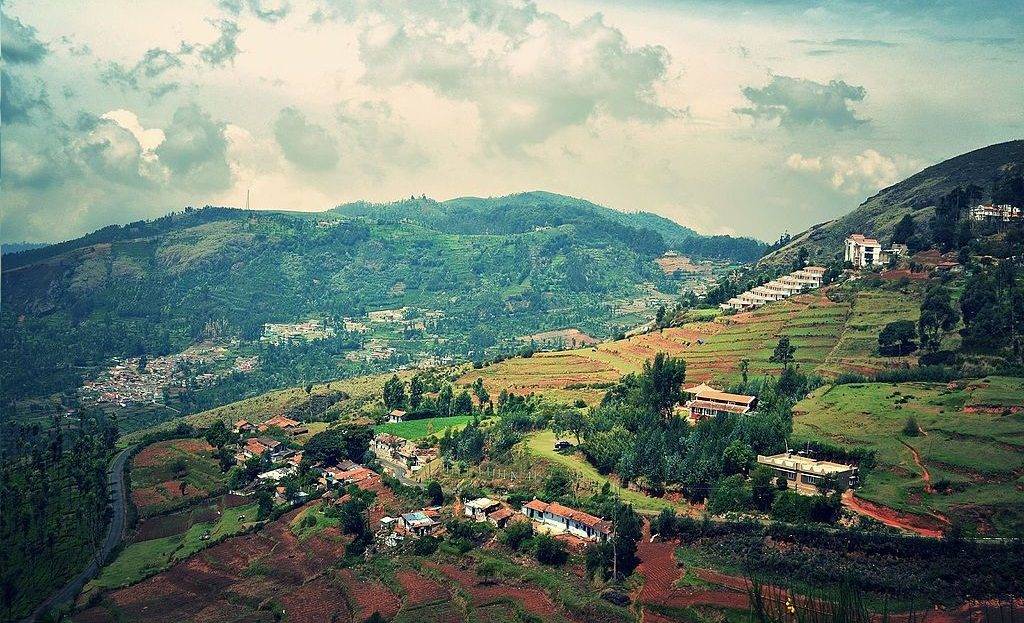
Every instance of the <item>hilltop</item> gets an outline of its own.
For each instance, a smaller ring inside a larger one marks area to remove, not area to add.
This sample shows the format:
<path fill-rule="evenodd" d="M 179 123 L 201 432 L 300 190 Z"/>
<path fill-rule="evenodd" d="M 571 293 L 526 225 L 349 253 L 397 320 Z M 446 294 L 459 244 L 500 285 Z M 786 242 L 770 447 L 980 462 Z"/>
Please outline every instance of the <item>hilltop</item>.
<path fill-rule="evenodd" d="M 926 229 L 934 213 L 934 208 L 941 197 L 958 187 L 974 185 L 981 189 L 981 200 L 990 200 L 994 182 L 1004 174 L 1024 170 L 1024 140 L 1015 140 L 989 146 L 960 155 L 927 168 L 903 181 L 880 191 L 849 213 L 837 219 L 816 225 L 797 235 L 786 245 L 763 258 L 760 263 L 772 265 L 790 264 L 801 249 L 807 249 L 811 262 L 826 263 L 841 253 L 844 238 L 852 233 L 863 233 L 877 238 L 885 245 L 891 243 L 895 226 L 905 216 L 910 214 L 919 230 Z"/>
<path fill-rule="evenodd" d="M 463 198 L 440 203 L 424 198 L 380 205 L 353 203 L 324 213 L 253 211 L 213 207 L 186 210 L 154 220 L 107 227 L 77 239 L 4 256 L 2 286 L 4 292 L 2 366 L 6 400 L 72 390 L 83 366 L 94 366 L 113 357 L 159 356 L 180 352 L 201 339 L 257 341 L 265 323 L 294 323 L 316 318 L 337 322 L 375 310 L 407 308 L 418 314 L 437 311 L 444 319 L 430 336 L 397 332 L 404 344 L 432 355 L 461 357 L 503 344 L 518 349 L 517 336 L 573 325 L 595 335 L 608 335 L 642 318 L 617 318 L 613 306 L 656 292 L 668 298 L 678 293 L 680 282 L 662 272 L 653 261 L 670 247 L 689 248 L 701 256 L 701 244 L 735 262 L 759 257 L 764 245 L 754 240 L 705 238 L 668 220 L 646 213 L 623 214 L 580 199 L 535 192 L 490 199 Z M 301 367 L 282 350 L 261 359 L 278 364 L 257 387 L 262 389 L 368 371 L 345 362 L 341 356 L 359 346 L 361 337 L 341 334 Z"/>

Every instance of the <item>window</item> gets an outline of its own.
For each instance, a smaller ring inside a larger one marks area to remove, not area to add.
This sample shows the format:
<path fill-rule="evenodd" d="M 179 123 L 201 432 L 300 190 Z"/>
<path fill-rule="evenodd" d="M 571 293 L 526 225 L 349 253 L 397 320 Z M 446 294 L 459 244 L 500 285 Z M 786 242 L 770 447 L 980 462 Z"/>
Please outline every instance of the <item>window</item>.
<path fill-rule="evenodd" d="M 816 485 L 821 482 L 822 478 L 818 476 L 804 474 L 801 478 L 802 482 L 806 484 Z"/>

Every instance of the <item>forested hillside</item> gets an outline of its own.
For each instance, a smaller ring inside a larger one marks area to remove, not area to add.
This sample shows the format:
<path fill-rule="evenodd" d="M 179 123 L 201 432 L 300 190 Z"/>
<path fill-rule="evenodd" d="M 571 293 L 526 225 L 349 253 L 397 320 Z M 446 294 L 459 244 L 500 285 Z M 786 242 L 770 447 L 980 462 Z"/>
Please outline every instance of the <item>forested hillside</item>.
<path fill-rule="evenodd" d="M 882 190 L 862 203 L 859 207 L 838 219 L 814 226 L 792 238 L 789 243 L 764 258 L 761 262 L 769 264 L 789 265 L 801 250 L 807 250 L 809 261 L 825 264 L 841 255 L 844 238 L 852 233 L 861 233 L 877 238 L 885 245 L 891 244 L 898 224 L 906 217 L 910 217 L 917 232 L 928 232 L 933 224 L 936 208 L 949 193 L 959 188 L 976 190 L 972 197 L 975 201 L 1014 202 L 1004 194 L 1012 191 L 1005 183 L 1018 177 L 1024 170 L 1024 140 L 1015 140 L 986 147 L 960 155 L 927 168 L 903 181 Z"/>
<path fill-rule="evenodd" d="M 463 199 L 442 203 L 420 198 L 389 205 L 351 204 L 327 213 L 254 212 L 222 208 L 190 209 L 152 221 L 107 227 L 79 239 L 5 256 L 3 269 L 2 372 L 6 401 L 75 388 L 79 369 L 113 356 L 161 355 L 176 352 L 201 339 L 258 339 L 264 323 L 359 316 L 370 310 L 408 306 L 445 313 L 439 334 L 450 351 L 481 349 L 535 330 L 574 325 L 600 333 L 611 315 L 608 302 L 637 298 L 644 283 L 671 293 L 677 289 L 652 261 L 672 244 L 704 240 L 691 231 L 653 215 L 623 214 L 583 201 L 546 193 L 531 193 L 499 199 Z M 761 242 L 737 240 L 743 257 L 760 254 Z"/>

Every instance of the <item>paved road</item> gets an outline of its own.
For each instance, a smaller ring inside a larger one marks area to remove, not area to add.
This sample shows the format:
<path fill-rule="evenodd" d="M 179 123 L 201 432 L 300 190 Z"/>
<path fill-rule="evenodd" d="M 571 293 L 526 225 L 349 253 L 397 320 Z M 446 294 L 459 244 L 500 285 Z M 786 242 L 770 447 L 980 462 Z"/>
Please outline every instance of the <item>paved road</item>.
<path fill-rule="evenodd" d="M 61 606 L 74 600 L 87 582 L 96 576 L 110 554 L 120 543 L 126 527 L 126 491 L 124 479 L 126 463 L 132 449 L 131 447 L 123 450 L 114 457 L 108 469 L 109 502 L 113 512 L 106 536 L 99 549 L 84 569 L 64 586 L 49 597 L 29 616 L 20 623 L 33 623 L 51 609 Z"/>

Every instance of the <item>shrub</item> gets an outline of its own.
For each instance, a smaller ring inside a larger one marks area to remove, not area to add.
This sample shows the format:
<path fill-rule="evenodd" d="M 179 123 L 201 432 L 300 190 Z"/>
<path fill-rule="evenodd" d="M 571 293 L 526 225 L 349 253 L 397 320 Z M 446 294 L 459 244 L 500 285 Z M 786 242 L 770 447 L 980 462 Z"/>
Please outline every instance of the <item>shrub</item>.
<path fill-rule="evenodd" d="M 541 564 L 550 565 L 559 565 L 565 562 L 569 556 L 565 544 L 549 535 L 542 534 L 535 537 L 535 554 L 536 558 Z"/>
<path fill-rule="evenodd" d="M 417 539 L 413 543 L 413 554 L 420 556 L 428 556 L 434 553 L 437 549 L 440 542 L 436 537 L 430 536 L 424 536 Z"/>
<path fill-rule="evenodd" d="M 902 432 L 904 436 L 911 437 L 917 437 L 920 433 L 920 429 L 918 424 L 913 416 L 907 418 Z"/>
<path fill-rule="evenodd" d="M 513 550 L 519 551 L 527 547 L 533 535 L 533 529 L 531 523 L 523 521 L 513 521 L 508 524 L 499 537 L 499 541 L 505 546 Z"/>

